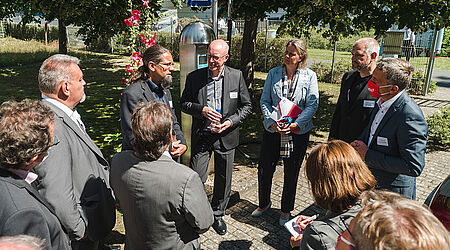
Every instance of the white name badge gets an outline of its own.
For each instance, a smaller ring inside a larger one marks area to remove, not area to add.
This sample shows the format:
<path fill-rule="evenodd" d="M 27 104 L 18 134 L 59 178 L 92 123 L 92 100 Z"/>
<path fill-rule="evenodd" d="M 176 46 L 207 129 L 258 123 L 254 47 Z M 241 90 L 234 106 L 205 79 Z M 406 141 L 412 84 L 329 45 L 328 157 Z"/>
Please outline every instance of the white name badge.
<path fill-rule="evenodd" d="M 363 107 L 366 108 L 374 108 L 375 106 L 375 100 L 364 100 L 363 103 Z"/>
<path fill-rule="evenodd" d="M 299 80 L 304 81 L 309 80 L 309 75 L 304 74 L 300 74 L 302 75 L 299 75 Z"/>
<path fill-rule="evenodd" d="M 238 96 L 238 92 L 230 92 L 230 99 L 236 99 Z"/>
<path fill-rule="evenodd" d="M 173 108 L 173 104 L 172 101 L 169 101 L 169 104 L 170 108 Z"/>
<path fill-rule="evenodd" d="M 378 136 L 377 139 L 377 145 L 384 146 L 388 146 L 388 140 L 387 138 Z"/>

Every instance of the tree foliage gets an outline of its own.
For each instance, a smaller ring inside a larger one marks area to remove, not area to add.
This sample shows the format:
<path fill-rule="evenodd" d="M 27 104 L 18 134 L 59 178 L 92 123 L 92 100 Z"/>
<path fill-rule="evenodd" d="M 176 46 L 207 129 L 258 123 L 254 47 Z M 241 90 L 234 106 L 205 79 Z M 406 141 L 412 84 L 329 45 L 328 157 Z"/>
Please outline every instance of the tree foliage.
<path fill-rule="evenodd" d="M 449 4 L 448 0 L 375 0 L 371 1 L 349 0 L 286 0 L 287 5 L 285 18 L 286 22 L 280 29 L 282 32 L 297 36 L 308 36 L 311 28 L 316 27 L 322 28 L 323 36 L 333 41 L 337 41 L 340 37 L 352 34 L 356 34 L 360 31 L 374 29 L 377 36 L 381 36 L 392 24 L 396 24 L 400 27 L 406 26 L 417 32 L 443 27 L 449 25 L 450 20 L 449 15 Z"/>
<path fill-rule="evenodd" d="M 241 64 L 240 68 L 243 73 L 246 82 L 249 87 L 251 87 L 253 82 L 254 74 L 255 48 L 258 21 L 266 17 L 266 12 L 276 11 L 279 8 L 285 6 L 281 4 L 283 0 L 278 1 L 268 0 L 258 0 L 242 1 L 234 0 L 232 3 L 232 14 L 233 18 L 241 18 L 245 20 L 243 37 L 241 51 Z M 227 9 L 228 0 L 219 0 L 219 5 L 224 13 Z"/>
<path fill-rule="evenodd" d="M 18 12 L 23 13 L 23 22 L 26 23 L 33 20 L 33 16 L 37 14 L 45 18 L 45 20 L 50 21 L 57 19 L 64 27 L 68 25 L 75 25 L 81 27 L 78 34 L 82 35 L 87 45 L 91 41 L 99 37 L 109 38 L 120 32 L 126 32 L 127 28 L 123 21 L 130 16 L 131 11 L 138 8 L 142 10 L 141 23 L 140 28 L 144 29 L 151 25 L 154 20 L 157 16 L 157 11 L 161 9 L 162 0 L 148 1 L 148 7 L 144 8 L 142 0 L 130 0 L 126 1 L 114 0 L 31 0 L 27 1 L 21 0 L 1 0 L 0 18 L 6 17 L 10 17 Z M 181 7 L 181 0 L 172 0 L 175 6 Z M 64 32 L 60 32 L 60 40 L 63 39 Z"/>

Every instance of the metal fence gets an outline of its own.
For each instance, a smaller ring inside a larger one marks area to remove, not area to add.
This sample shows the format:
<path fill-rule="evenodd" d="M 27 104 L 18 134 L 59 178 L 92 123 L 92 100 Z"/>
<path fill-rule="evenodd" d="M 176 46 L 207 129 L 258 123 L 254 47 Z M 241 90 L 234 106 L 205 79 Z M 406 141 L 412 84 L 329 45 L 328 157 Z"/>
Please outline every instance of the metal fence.
<path fill-rule="evenodd" d="M 430 36 L 425 36 L 418 34 L 414 44 L 399 44 L 398 41 L 396 46 L 392 47 L 392 41 L 389 45 L 389 38 L 382 39 L 381 45 L 383 52 L 382 56 L 389 56 L 385 52 L 396 54 L 396 56 L 410 61 L 414 66 L 417 71 L 421 71 L 424 76 L 427 72 L 431 57 L 430 46 L 432 42 Z M 336 51 L 342 51 L 351 52 L 352 43 L 338 42 L 333 45 L 322 39 L 319 41 L 307 40 L 308 48 L 319 48 L 335 52 L 328 58 L 318 58 L 310 57 L 308 62 L 313 63 L 323 62 L 332 64 L 332 68 L 331 79 L 333 79 L 335 66 L 339 61 L 350 61 L 350 56 L 343 57 L 335 56 Z M 258 22 L 257 31 L 259 37 L 263 36 L 265 41 L 263 45 L 257 43 L 257 46 L 264 46 L 264 48 L 258 48 L 258 51 L 264 51 L 264 67 L 267 72 L 268 68 L 267 66 L 268 54 L 268 40 L 276 37 L 277 31 L 282 22 L 281 20 L 271 20 L 265 19 Z M 189 22 L 185 20 L 180 22 L 180 19 L 171 17 L 158 21 L 152 28 L 153 31 L 170 33 L 171 38 L 170 40 L 171 44 L 170 48 L 179 48 L 174 44 L 179 42 L 177 40 L 177 35 L 182 29 L 182 23 L 185 25 Z M 67 26 L 68 47 L 79 49 L 86 49 L 83 39 L 77 35 L 78 27 L 72 26 Z M 245 20 L 233 20 L 232 36 L 243 36 Z M 423 79 L 414 79 L 410 87 L 411 91 L 417 94 L 423 93 L 425 88 Z M 227 35 L 228 30 L 227 23 L 223 19 L 218 26 L 219 35 Z M 0 27 L 0 38 L 9 35 L 5 29 L 5 23 L 9 21 L 2 21 Z M 111 39 L 111 53 L 114 53 L 114 45 L 118 39 L 116 38 Z M 41 24 L 29 24 L 35 26 L 45 26 Z M 44 41 L 44 37 L 35 39 Z M 230 46 L 237 46 L 235 43 Z M 425 78 L 425 83 L 429 80 Z M 431 77 L 430 73 L 427 77 Z"/>

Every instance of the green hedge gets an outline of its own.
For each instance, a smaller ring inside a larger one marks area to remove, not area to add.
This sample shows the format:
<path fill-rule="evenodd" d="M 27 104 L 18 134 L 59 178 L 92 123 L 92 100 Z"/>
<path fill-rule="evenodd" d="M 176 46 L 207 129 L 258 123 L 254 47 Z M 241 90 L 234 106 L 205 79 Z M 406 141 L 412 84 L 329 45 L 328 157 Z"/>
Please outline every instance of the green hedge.
<path fill-rule="evenodd" d="M 450 147 L 450 108 L 446 107 L 442 107 L 438 112 L 431 115 L 427 118 L 427 123 L 429 127 L 429 132 L 428 136 L 429 142 L 435 146 L 447 148 Z"/>
<path fill-rule="evenodd" d="M 411 84 L 408 87 L 408 93 L 410 94 L 417 95 L 421 95 L 424 93 L 426 76 L 423 70 L 419 68 L 419 70 L 414 71 L 412 78 Z M 430 84 L 429 88 L 428 93 L 433 93 L 436 89 L 436 81 L 430 80 Z"/>
<path fill-rule="evenodd" d="M 256 54 L 254 69 L 257 71 L 266 72 L 272 68 L 281 65 L 286 43 L 293 38 L 268 38 L 267 43 L 267 50 L 265 47 L 265 36 L 258 36 L 256 41 L 255 56 Z M 171 34 L 166 32 L 158 32 L 156 36 L 156 43 L 169 49 L 170 49 L 173 57 L 175 61 L 179 61 L 179 33 L 174 33 L 173 44 L 171 42 Z M 242 36 L 233 36 L 231 44 L 230 53 L 231 56 L 230 61 L 231 66 L 235 68 L 240 68 L 240 58 L 241 52 Z M 130 53 L 129 46 L 123 43 L 125 40 L 122 35 L 115 38 L 115 46 L 114 51 L 117 53 L 128 54 Z M 319 42 L 307 41 L 308 48 L 328 48 L 325 42 L 317 41 Z M 109 43 L 105 42 L 99 42 L 96 48 L 88 47 L 89 50 L 103 51 L 105 52 L 110 51 L 110 47 L 103 48 L 100 46 L 108 46 Z M 351 50 L 352 45 L 348 46 L 345 44 L 341 44 L 339 48 L 346 51 Z M 226 39 L 226 36 L 219 36 L 223 39 Z M 267 62 L 265 62 L 266 58 L 265 55 L 267 52 Z M 331 65 L 330 68 L 330 74 L 331 76 Z M 337 67 L 340 67 L 338 63 Z"/>
<path fill-rule="evenodd" d="M 337 61 L 334 68 L 333 79 L 331 79 L 331 75 L 332 67 L 331 63 L 327 63 L 323 62 L 314 63 L 310 68 L 317 74 L 317 77 L 319 82 L 335 83 L 340 83 L 345 72 L 350 71 L 352 68 L 351 62 L 345 61 Z"/>
<path fill-rule="evenodd" d="M 4 27 L 6 35 L 17 39 L 26 40 L 32 40 L 45 41 L 45 35 L 44 37 L 45 30 L 45 26 L 40 24 L 29 24 L 23 25 L 19 23 L 3 22 Z M 58 28 L 54 26 L 49 26 L 48 38 L 48 42 L 54 41 L 58 41 Z"/>

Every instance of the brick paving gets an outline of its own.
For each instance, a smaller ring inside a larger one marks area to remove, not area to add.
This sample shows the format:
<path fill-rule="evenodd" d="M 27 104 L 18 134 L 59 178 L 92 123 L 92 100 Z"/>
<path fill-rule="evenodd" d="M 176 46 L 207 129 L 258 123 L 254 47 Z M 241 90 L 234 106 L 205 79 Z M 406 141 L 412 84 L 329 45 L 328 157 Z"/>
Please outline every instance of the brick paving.
<path fill-rule="evenodd" d="M 212 228 L 207 232 L 201 236 L 202 243 L 201 244 L 202 249 L 290 249 L 289 242 L 290 234 L 282 227 L 278 223 L 280 208 L 281 193 L 283 184 L 283 173 L 282 166 L 278 166 L 274 176 L 272 187 L 272 208 L 267 211 L 261 218 L 252 218 L 250 214 L 258 206 L 257 189 L 257 169 L 244 166 L 236 166 L 233 175 L 232 191 L 239 193 L 239 197 L 236 201 L 232 202 L 224 217 L 228 227 L 228 231 L 226 235 L 222 236 L 216 234 Z M 417 200 L 422 203 L 427 196 L 446 176 L 450 174 L 450 152 L 442 151 L 435 151 L 426 153 L 426 165 L 421 175 L 417 179 Z M 304 171 L 302 166 L 298 182 L 295 208 L 292 214 L 294 216 L 300 213 L 310 215 L 321 211 L 313 205 L 313 200 Z M 426 97 L 428 99 L 435 99 L 450 103 L 450 72 L 447 71 L 440 74 L 449 77 L 441 77 L 437 79 L 438 83 L 438 88 L 436 92 Z M 441 105 L 437 105 L 431 106 L 425 104 L 421 106 L 426 116 L 438 110 Z M 206 184 L 210 189 L 212 184 L 212 177 L 211 175 Z M 316 143 L 320 143 L 325 137 L 320 138 L 311 138 Z"/>
<path fill-rule="evenodd" d="M 251 218 L 251 212 L 258 206 L 257 189 L 257 170 L 254 163 L 247 166 L 236 166 L 233 172 L 232 193 L 232 199 L 224 217 L 228 227 L 228 233 L 223 236 L 217 235 L 212 228 L 201 236 L 201 249 L 290 249 L 289 242 L 290 234 L 278 224 L 280 209 L 280 202 L 283 183 L 283 173 L 282 166 L 278 166 L 273 178 L 272 193 L 272 208 L 267 211 L 259 218 Z M 422 174 L 417 179 L 417 200 L 422 203 L 427 196 L 450 172 L 450 152 L 442 151 L 435 151 L 426 153 L 426 165 Z M 323 212 L 313 205 L 313 200 L 304 171 L 303 166 L 298 181 L 295 208 L 291 215 L 295 216 L 300 213 L 310 215 Z M 450 76 L 450 72 L 446 71 L 440 79 L 445 79 L 438 82 L 438 91 L 424 98 L 450 101 Z M 440 106 L 421 106 L 426 116 L 435 112 Z M 324 141 L 328 136 L 324 135 L 320 137 L 312 137 L 313 145 Z M 212 174 L 206 183 L 207 193 L 211 193 L 213 176 Z"/>

